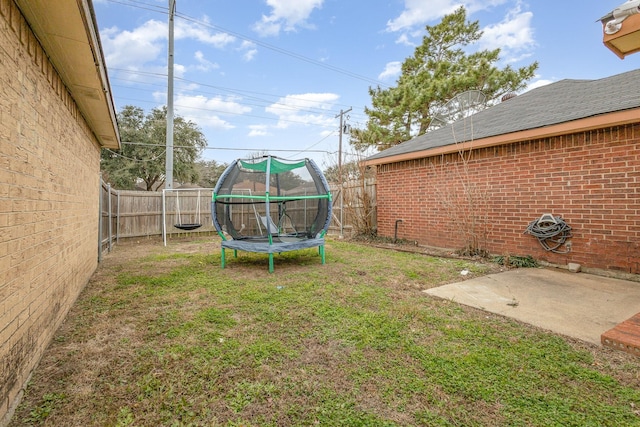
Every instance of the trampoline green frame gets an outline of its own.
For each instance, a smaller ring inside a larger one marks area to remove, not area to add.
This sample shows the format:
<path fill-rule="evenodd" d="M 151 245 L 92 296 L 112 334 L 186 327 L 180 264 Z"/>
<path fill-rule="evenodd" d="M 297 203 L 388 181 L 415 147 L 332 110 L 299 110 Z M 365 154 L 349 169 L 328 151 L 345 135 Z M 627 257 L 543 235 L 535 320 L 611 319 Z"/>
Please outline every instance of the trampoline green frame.
<path fill-rule="evenodd" d="M 234 257 L 238 257 L 238 250 L 242 251 L 268 254 L 269 260 L 269 273 L 274 272 L 274 254 L 308 248 L 317 247 L 323 266 L 326 262 L 325 251 L 325 236 L 331 221 L 332 196 L 326 180 L 317 165 L 310 159 L 306 159 L 289 162 L 281 160 L 272 156 L 266 156 L 262 159 L 237 160 L 230 164 L 220 178 L 213 192 L 211 206 L 212 220 L 218 234 L 222 240 L 221 245 L 221 268 L 226 268 L 226 249 L 233 249 Z M 272 203 L 283 204 L 288 201 L 311 200 L 325 200 L 326 207 L 326 218 L 315 218 L 314 224 L 318 223 L 318 229 L 308 233 L 303 237 L 284 235 L 280 235 L 277 229 L 273 230 L 273 221 L 267 221 L 265 225 L 267 231 L 266 236 L 254 237 L 244 240 L 230 232 L 232 240 L 225 235 L 220 219 L 217 214 L 217 203 L 233 205 L 235 199 L 242 199 L 242 204 L 252 203 L 265 205 L 266 218 L 270 218 L 270 207 Z M 269 192 L 271 175 L 295 170 L 304 167 L 314 172 L 317 179 L 312 179 L 315 183 L 318 194 L 308 195 L 273 195 Z M 221 192 L 224 182 L 239 168 L 265 173 L 265 195 L 234 194 Z M 318 221 L 322 221 L 321 228 Z"/>

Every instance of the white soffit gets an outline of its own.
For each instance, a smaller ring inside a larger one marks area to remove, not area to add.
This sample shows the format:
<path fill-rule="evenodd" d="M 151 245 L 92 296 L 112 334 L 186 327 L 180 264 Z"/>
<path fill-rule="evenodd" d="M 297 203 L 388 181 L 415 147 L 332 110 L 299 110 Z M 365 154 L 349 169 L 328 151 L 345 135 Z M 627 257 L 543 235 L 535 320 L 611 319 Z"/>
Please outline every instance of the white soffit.
<path fill-rule="evenodd" d="M 17 4 L 46 53 L 73 97 L 83 115 L 96 136 L 101 146 L 118 149 L 120 144 L 115 111 L 97 28 L 91 3 L 87 0 L 16 0 Z"/>

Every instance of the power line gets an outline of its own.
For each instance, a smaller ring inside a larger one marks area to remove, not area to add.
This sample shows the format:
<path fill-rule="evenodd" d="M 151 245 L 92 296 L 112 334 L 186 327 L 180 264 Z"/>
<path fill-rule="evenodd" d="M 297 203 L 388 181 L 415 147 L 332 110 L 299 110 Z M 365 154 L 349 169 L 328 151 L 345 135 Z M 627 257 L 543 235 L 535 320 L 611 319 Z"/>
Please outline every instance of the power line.
<path fill-rule="evenodd" d="M 147 10 L 163 14 L 168 14 L 168 9 L 165 7 L 139 1 L 133 0 L 129 0 L 129 2 L 122 1 L 118 0 L 106 0 L 112 3 L 120 4 L 140 9 Z"/>
<path fill-rule="evenodd" d="M 261 41 L 222 27 L 208 23 L 178 12 L 174 10 L 173 15 L 184 20 L 200 26 L 210 28 L 270 50 L 319 67 L 380 86 L 387 86 L 379 81 L 305 56 Z M 251 93 L 263 96 L 278 96 L 257 92 L 252 92 L 220 87 L 184 79 L 175 79 L 189 83 L 194 83 L 202 86 L 225 91 L 247 97 L 266 104 L 277 105 L 284 110 L 306 113 L 326 115 L 327 111 L 322 109 L 312 110 L 313 106 L 308 109 L 300 109 L 252 95 L 246 95 Z M 309 122 L 287 119 L 253 115 L 229 111 L 195 107 L 184 105 L 177 105 L 181 108 L 214 112 L 221 114 L 228 114 L 294 123 L 309 124 Z M 107 0 L 111 2 L 164 14 L 169 14 L 168 9 L 137 0 L 130 0 L 126 2 L 122 0 Z M 162 73 L 136 72 L 137 73 L 165 78 L 168 76 Z M 238 105 L 246 105 L 263 107 L 263 104 L 253 104 L 245 102 L 237 102 Z M 209 149 L 250 150 L 249 149 L 205 147 Z M 314 146 L 336 133 L 331 133 L 310 147 Z M 330 153 L 324 150 L 312 150 L 308 149 L 303 151 Z M 302 152 L 299 150 L 271 150 L 273 151 Z M 119 70 L 123 72 L 133 72 L 130 70 Z M 287 97 L 279 96 L 280 100 Z M 136 100 L 140 102 L 150 102 L 148 101 Z M 299 100 L 306 100 L 300 96 Z"/>
<path fill-rule="evenodd" d="M 176 81 L 194 84 L 199 86 L 212 88 L 227 92 L 265 103 L 261 104 L 238 101 L 239 105 L 262 107 L 279 103 L 277 101 L 261 98 L 256 95 L 281 99 L 287 97 L 283 95 L 273 94 L 228 88 L 200 82 L 193 80 L 176 77 Z M 315 108 L 298 108 L 280 104 L 286 109 L 294 111 L 307 112 L 315 114 L 326 114 L 327 110 Z M 157 76 L 167 78 L 166 74 L 151 73 L 115 68 L 110 68 L 110 70 L 134 74 Z M 198 94 L 224 95 L 222 93 L 198 91 L 194 89 L 181 90 L 181 93 L 187 93 L 192 92 Z M 315 102 L 313 100 L 298 96 L 293 96 L 289 98 L 307 102 Z M 160 83 L 156 84 L 148 82 L 135 82 L 138 84 L 150 85 L 160 87 L 164 87 L 164 83 L 161 85 Z M 345 104 L 333 103 L 332 107 L 345 107 Z M 145 91 L 145 89 L 135 88 L 131 88 L 127 86 L 126 88 L 132 90 Z M 128 81 L 130 80 L 114 78 L 111 80 L 119 80 Z M 223 111 L 208 109 L 204 110 L 215 111 L 223 113 Z M 123 87 L 125 86 L 113 85 L 115 87 Z M 195 108 L 193 107 L 182 106 L 186 108 Z M 274 118 L 260 116 L 270 119 Z M 151 102 L 149 101 L 140 101 L 143 102 Z"/>
<path fill-rule="evenodd" d="M 281 122 L 309 125 L 313 126 L 326 127 L 325 125 L 311 123 L 307 121 L 296 120 L 286 119 L 279 117 L 272 117 L 236 112 L 197 107 L 187 106 L 179 104 L 175 104 L 176 107 L 187 109 L 206 111 L 214 113 L 218 113 L 228 115 L 232 115 L 244 117 L 249 117 Z M 155 102 L 151 101 L 132 98 L 126 98 L 120 97 L 120 99 L 143 103 L 155 104 Z"/>
<path fill-rule="evenodd" d="M 384 82 L 335 66 L 307 57 L 303 55 L 259 40 L 220 26 L 208 23 L 182 13 L 175 11 L 175 17 L 194 23 L 198 25 L 216 30 L 255 44 L 262 47 L 292 58 L 341 74 L 382 87 L 388 87 Z M 168 14 L 168 9 L 155 6 L 151 4 L 133 0 L 129 3 L 117 0 L 107 0 L 113 3 L 128 5 L 128 6 L 153 11 L 164 14 Z"/>
<path fill-rule="evenodd" d="M 335 132 L 331 132 L 323 138 L 321 139 L 317 142 L 311 145 L 306 149 L 302 150 L 298 150 L 296 154 L 293 155 L 301 154 L 305 152 L 315 152 L 315 150 L 311 150 L 309 149 L 319 144 L 330 137 L 331 136 L 335 135 Z M 323 152 L 331 154 L 335 154 L 337 152 L 321 151 L 317 151 L 319 152 Z"/>
<path fill-rule="evenodd" d="M 235 151 L 246 151 L 291 152 L 296 152 L 300 154 L 304 152 L 311 152 L 320 153 L 335 154 L 336 152 L 325 150 L 310 150 L 308 149 L 300 151 L 299 149 L 281 149 L 249 148 L 227 147 L 217 147 L 208 146 L 201 148 L 204 150 L 212 150 Z M 121 144 L 126 145 L 149 146 L 160 148 L 164 148 L 163 145 L 151 143 L 133 142 L 121 142 Z M 130 160 L 139 160 L 135 159 L 129 158 L 107 148 L 107 150 L 115 154 Z M 193 146 L 174 145 L 174 148 L 184 148 L 193 149 Z M 314 146 L 326 138 L 325 136 L 321 141 L 311 146 Z"/>
<path fill-rule="evenodd" d="M 336 72 L 344 75 L 380 86 L 386 87 L 386 84 L 377 80 L 349 71 L 345 69 L 328 64 L 305 56 L 261 41 L 222 27 L 204 22 L 180 13 L 175 15 L 187 21 L 188 21 L 207 27 L 218 30 L 222 32 L 256 44 L 257 45 L 287 56 Z"/>
<path fill-rule="evenodd" d="M 149 159 L 141 159 L 129 157 L 122 154 L 113 150 L 106 148 L 105 149 L 105 150 L 117 156 L 125 159 L 128 160 L 136 162 L 141 162 L 154 161 L 160 157 L 165 155 L 165 149 L 161 150 L 163 151 L 157 155 L 156 156 Z M 153 145 L 159 148 L 165 148 L 165 147 L 155 144 L 150 144 L 148 145 Z M 139 144 L 131 143 L 126 143 L 129 144 L 133 144 L 137 145 Z M 123 144 L 125 143 L 120 143 Z"/>

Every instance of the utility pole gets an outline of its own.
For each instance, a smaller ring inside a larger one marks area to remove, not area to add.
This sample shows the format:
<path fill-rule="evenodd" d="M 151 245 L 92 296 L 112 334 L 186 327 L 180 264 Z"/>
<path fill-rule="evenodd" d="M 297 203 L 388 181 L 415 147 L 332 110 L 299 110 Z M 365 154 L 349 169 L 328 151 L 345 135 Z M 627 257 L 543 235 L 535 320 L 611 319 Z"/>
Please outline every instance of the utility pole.
<path fill-rule="evenodd" d="M 339 176 L 339 180 L 341 184 L 343 180 L 342 173 L 342 148 L 343 122 L 343 116 L 352 110 L 352 106 L 348 110 L 344 111 L 341 109 L 339 114 L 336 115 L 335 118 L 340 118 L 339 143 L 338 167 Z"/>
<path fill-rule="evenodd" d="M 174 116 L 173 94 L 174 66 L 174 19 L 176 0 L 169 0 L 168 43 L 168 77 L 167 100 L 166 135 L 166 154 L 165 189 L 173 189 L 173 150 Z"/>
<path fill-rule="evenodd" d="M 339 141 L 338 164 L 338 169 L 340 188 L 340 233 L 339 237 L 342 238 L 343 236 L 343 216 L 344 198 L 343 193 L 344 187 L 342 169 L 342 149 L 343 121 L 343 116 L 352 110 L 352 106 L 348 110 L 344 111 L 341 109 L 339 114 L 336 115 L 335 118 L 340 118 Z"/>

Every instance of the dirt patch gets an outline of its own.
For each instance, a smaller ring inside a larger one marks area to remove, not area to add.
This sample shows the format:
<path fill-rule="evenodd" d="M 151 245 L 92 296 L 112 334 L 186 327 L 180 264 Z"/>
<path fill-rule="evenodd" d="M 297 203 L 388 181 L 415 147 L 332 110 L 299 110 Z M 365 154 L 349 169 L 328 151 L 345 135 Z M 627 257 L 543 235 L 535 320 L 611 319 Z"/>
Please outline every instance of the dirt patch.
<path fill-rule="evenodd" d="M 31 425 L 425 425 L 491 425 L 512 423 L 511 413 L 534 424 L 563 424 L 576 410 L 587 424 L 606 425 L 599 413 L 608 414 L 606 420 L 630 420 L 630 402 L 640 402 L 640 363 L 632 357 L 564 338 L 497 316 L 424 295 L 422 289 L 500 270 L 500 266 L 481 260 L 435 257 L 420 247 L 385 245 L 377 247 L 338 240 L 328 240 L 326 266 L 315 249 L 275 255 L 275 271 L 269 274 L 266 254 L 240 253 L 237 258 L 229 256 L 227 268 L 220 269 L 220 245 L 215 239 L 176 239 L 163 246 L 161 241 L 140 240 L 118 243 L 102 262 L 45 353 L 10 426 Z M 556 405 L 571 398 L 575 409 Z M 580 402 L 605 402 L 601 409 Z"/>

